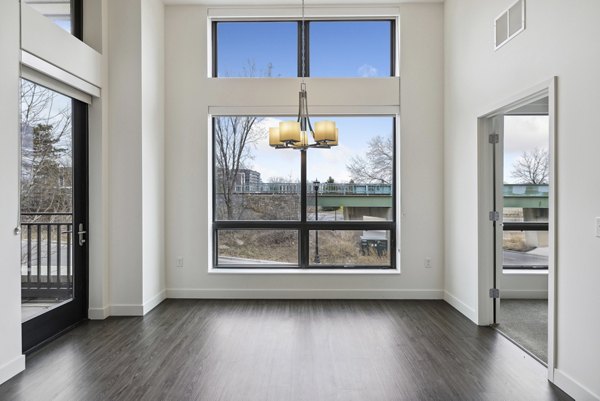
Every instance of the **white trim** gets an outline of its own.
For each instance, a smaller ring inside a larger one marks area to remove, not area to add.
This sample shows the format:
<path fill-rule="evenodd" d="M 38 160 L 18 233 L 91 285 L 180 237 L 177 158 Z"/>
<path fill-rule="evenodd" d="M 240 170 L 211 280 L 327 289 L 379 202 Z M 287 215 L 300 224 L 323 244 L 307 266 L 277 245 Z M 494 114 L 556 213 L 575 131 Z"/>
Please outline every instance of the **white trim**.
<path fill-rule="evenodd" d="M 296 20 L 301 18 L 301 8 L 296 6 L 256 6 L 240 7 L 233 6 L 231 7 L 211 7 L 207 8 L 207 15 L 209 22 L 223 20 L 256 20 L 283 19 Z M 333 18 L 338 19 L 372 19 L 376 18 L 385 19 L 391 19 L 400 16 L 400 8 L 392 6 L 373 6 L 366 4 L 364 5 L 354 5 L 350 7 L 347 5 L 338 5 L 340 6 L 328 5 L 323 6 L 311 5 L 305 7 L 305 15 L 306 19 L 329 19 Z"/>
<path fill-rule="evenodd" d="M 166 290 L 163 289 L 163 290 L 143 304 L 143 313 L 144 315 L 151 311 L 152 310 L 166 299 Z"/>
<path fill-rule="evenodd" d="M 500 289 L 500 295 L 501 299 L 548 299 L 548 290 L 516 290 Z"/>
<path fill-rule="evenodd" d="M 25 355 L 20 355 L 0 367 L 0 385 L 16 375 L 25 370 Z"/>
<path fill-rule="evenodd" d="M 110 306 L 110 316 L 144 316 L 144 305 L 134 304 L 118 304 Z"/>
<path fill-rule="evenodd" d="M 530 270 L 526 269 L 522 270 L 514 269 L 503 269 L 502 272 L 503 275 L 510 276 L 548 276 L 548 270 L 544 269 L 545 270 Z"/>
<path fill-rule="evenodd" d="M 68 72 L 57 67 L 26 51 L 21 51 L 21 62 L 22 66 L 21 73 L 23 77 L 44 86 L 73 98 L 80 100 L 91 105 L 92 97 L 100 97 L 100 88 L 85 81 Z"/>
<path fill-rule="evenodd" d="M 490 201 L 491 183 L 486 182 L 484 175 L 486 166 L 491 163 L 491 152 L 487 145 L 487 134 L 491 133 L 491 118 L 501 115 L 529 103 L 547 96 L 549 100 L 548 110 L 549 120 L 549 148 L 550 158 L 549 185 L 549 245 L 550 251 L 548 264 L 548 380 L 553 382 L 556 363 L 556 347 L 555 334 L 557 329 L 556 324 L 556 264 L 558 248 L 556 223 L 557 215 L 556 144 L 557 111 L 556 106 L 556 95 L 557 77 L 553 77 L 505 100 L 479 114 L 478 121 L 478 195 L 479 199 L 478 222 L 479 227 L 478 238 L 479 267 L 478 271 L 479 279 L 478 298 L 480 303 L 478 313 L 480 324 L 492 324 L 492 304 L 489 300 L 488 293 L 492 280 L 491 267 L 491 231 L 483 229 L 486 225 L 489 206 L 486 202 Z"/>
<path fill-rule="evenodd" d="M 101 308 L 89 308 L 88 311 L 88 318 L 91 320 L 103 320 L 110 316 L 110 306 L 105 306 Z"/>
<path fill-rule="evenodd" d="M 443 290 L 439 289 L 426 289 L 418 290 L 407 289 L 403 290 L 381 289 L 267 289 L 167 289 L 167 298 L 208 299 L 372 299 L 376 300 L 381 299 L 395 299 L 399 300 L 403 299 L 418 300 L 439 300 L 443 299 Z"/>
<path fill-rule="evenodd" d="M 291 274 L 306 275 L 397 275 L 401 273 L 399 268 L 391 269 L 350 269 L 302 269 L 298 268 L 292 269 L 264 269 L 250 268 L 246 269 L 242 268 L 209 268 L 208 273 L 211 274 L 230 274 L 269 275 L 275 275 L 282 274 L 287 275 Z"/>
<path fill-rule="evenodd" d="M 443 299 L 449 304 L 476 324 L 478 324 L 478 318 L 477 311 L 462 301 L 452 294 L 447 291 L 443 291 Z"/>
<path fill-rule="evenodd" d="M 362 116 L 395 116 L 399 121 L 400 105 L 392 105 L 384 106 L 380 105 L 332 106 L 320 106 L 316 105 L 310 107 L 311 116 L 326 115 L 355 117 Z M 208 110 L 208 114 L 214 117 L 220 116 L 237 115 L 241 116 L 250 115 L 287 116 L 296 117 L 298 112 L 298 105 L 288 106 L 275 105 L 273 106 L 241 106 L 237 107 L 231 106 L 209 106 Z M 396 127 L 396 131 L 399 132 L 399 127 Z M 356 78 L 359 79 L 369 79 L 367 78 Z"/>
<path fill-rule="evenodd" d="M 554 384 L 563 390 L 572 397 L 578 401 L 600 401 L 600 396 L 595 394 L 590 390 L 582 385 L 578 382 L 565 373 L 558 369 L 554 369 Z"/>

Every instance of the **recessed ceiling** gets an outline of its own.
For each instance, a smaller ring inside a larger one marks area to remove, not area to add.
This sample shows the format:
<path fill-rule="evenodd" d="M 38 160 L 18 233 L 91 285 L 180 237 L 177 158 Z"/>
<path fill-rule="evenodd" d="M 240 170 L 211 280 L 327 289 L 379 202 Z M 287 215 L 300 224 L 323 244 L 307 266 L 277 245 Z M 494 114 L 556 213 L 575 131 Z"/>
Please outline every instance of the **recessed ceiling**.
<path fill-rule="evenodd" d="M 169 5 L 196 5 L 219 6 L 270 6 L 279 5 L 284 6 L 299 5 L 302 0 L 163 0 L 164 4 Z M 378 0 L 372 3 L 365 0 L 307 0 L 305 5 L 310 6 L 317 5 L 321 6 L 332 5 L 362 5 L 366 6 L 398 4 L 407 3 L 443 3 L 444 0 Z"/>

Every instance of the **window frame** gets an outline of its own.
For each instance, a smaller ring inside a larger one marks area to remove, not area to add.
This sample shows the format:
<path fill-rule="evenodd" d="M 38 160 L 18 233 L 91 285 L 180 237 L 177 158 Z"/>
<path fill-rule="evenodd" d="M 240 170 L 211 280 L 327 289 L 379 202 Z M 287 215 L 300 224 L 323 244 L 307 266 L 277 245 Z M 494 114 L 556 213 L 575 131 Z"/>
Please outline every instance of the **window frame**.
<path fill-rule="evenodd" d="M 286 77 L 272 77 L 275 78 L 298 78 L 302 77 L 302 21 L 297 18 L 277 18 L 271 19 L 267 18 L 247 19 L 225 19 L 215 18 L 209 20 L 211 37 L 210 35 L 210 72 L 209 77 L 218 79 L 229 78 L 243 79 L 246 78 L 252 79 L 257 77 L 228 77 L 218 76 L 218 31 L 217 27 L 219 23 L 246 23 L 253 22 L 257 23 L 280 22 L 297 22 L 297 75 Z M 388 16 L 384 17 L 370 17 L 366 18 L 354 17 L 343 18 L 321 17 L 313 17 L 305 19 L 305 26 L 304 30 L 305 38 L 305 70 L 304 77 L 310 78 L 310 28 L 311 22 L 388 22 L 390 25 L 390 74 L 382 77 L 368 77 L 371 78 L 390 78 L 397 77 L 397 41 L 398 43 L 397 30 L 398 21 L 397 17 Z M 360 79 L 364 77 L 331 76 L 333 77 L 317 77 L 324 79 Z"/>
<path fill-rule="evenodd" d="M 343 115 L 351 117 L 387 116 L 392 119 L 393 158 L 392 187 L 392 219 L 388 221 L 316 221 L 307 219 L 307 205 L 308 195 L 306 190 L 301 191 L 300 220 L 257 220 L 253 221 L 245 220 L 217 220 L 217 171 L 215 163 L 216 136 L 214 132 L 216 124 L 213 122 L 216 118 L 232 116 L 224 114 L 209 116 L 210 124 L 211 155 L 209 159 L 211 187 L 211 217 L 212 255 L 211 271 L 243 270 L 249 272 L 259 270 L 272 271 L 276 272 L 282 270 L 295 271 L 313 271 L 317 270 L 355 272 L 360 270 L 377 272 L 386 271 L 399 271 L 398 256 L 398 239 L 400 235 L 398 221 L 398 211 L 400 207 L 398 195 L 398 162 L 399 154 L 398 141 L 398 116 L 386 114 L 368 115 Z M 389 265 L 343 265 L 311 264 L 309 255 L 310 231 L 350 231 L 353 230 L 389 230 L 390 236 L 388 247 L 389 251 Z M 298 232 L 298 264 L 232 264 L 222 265 L 218 263 L 219 257 L 218 230 L 269 230 L 294 230 Z M 307 188 L 308 182 L 306 171 L 307 160 L 306 153 L 300 152 L 301 188 Z M 298 150 L 281 150 L 291 152 Z"/>

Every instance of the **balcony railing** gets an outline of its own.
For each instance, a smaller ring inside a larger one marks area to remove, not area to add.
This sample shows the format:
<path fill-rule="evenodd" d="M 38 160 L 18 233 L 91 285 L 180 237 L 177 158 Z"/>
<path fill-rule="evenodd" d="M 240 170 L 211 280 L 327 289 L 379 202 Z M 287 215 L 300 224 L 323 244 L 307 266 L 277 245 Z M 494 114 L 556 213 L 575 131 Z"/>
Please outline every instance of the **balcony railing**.
<path fill-rule="evenodd" d="M 22 213 L 21 233 L 21 270 L 22 298 L 53 299 L 67 299 L 71 297 L 73 285 L 72 242 L 72 213 Z"/>
<path fill-rule="evenodd" d="M 319 187 L 319 194 L 328 195 L 357 196 L 392 196 L 392 184 L 362 184 L 340 183 L 321 183 Z M 243 194 L 300 194 L 301 183 L 256 183 L 254 184 L 236 185 L 234 189 L 234 193 Z M 307 194 L 314 193 L 313 183 L 307 183 Z M 217 192 L 221 192 L 219 187 L 217 185 Z"/>

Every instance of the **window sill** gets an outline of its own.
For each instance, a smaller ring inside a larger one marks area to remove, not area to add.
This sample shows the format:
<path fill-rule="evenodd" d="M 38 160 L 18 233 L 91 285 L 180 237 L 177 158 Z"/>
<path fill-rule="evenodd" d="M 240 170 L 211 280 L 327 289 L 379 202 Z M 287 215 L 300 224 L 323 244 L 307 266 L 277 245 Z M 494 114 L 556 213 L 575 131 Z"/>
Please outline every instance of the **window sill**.
<path fill-rule="evenodd" d="M 250 268 L 246 269 L 234 268 L 210 268 L 208 271 L 209 274 L 253 274 L 290 275 L 355 275 L 396 275 L 401 273 L 399 269 L 256 269 Z"/>
<path fill-rule="evenodd" d="M 541 276 L 548 275 L 548 271 L 547 269 L 543 270 L 525 270 L 507 269 L 503 269 L 502 273 L 505 275 L 522 275 Z"/>

